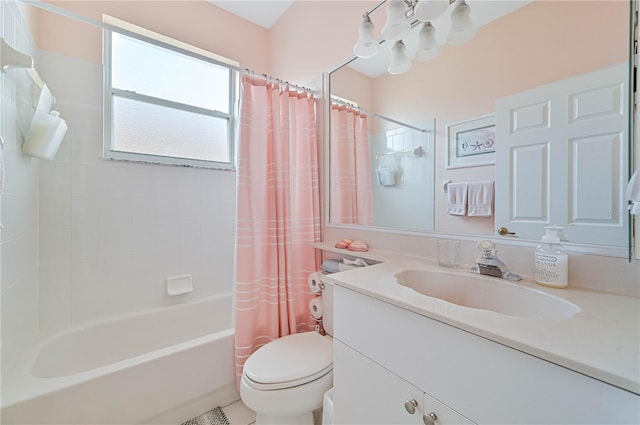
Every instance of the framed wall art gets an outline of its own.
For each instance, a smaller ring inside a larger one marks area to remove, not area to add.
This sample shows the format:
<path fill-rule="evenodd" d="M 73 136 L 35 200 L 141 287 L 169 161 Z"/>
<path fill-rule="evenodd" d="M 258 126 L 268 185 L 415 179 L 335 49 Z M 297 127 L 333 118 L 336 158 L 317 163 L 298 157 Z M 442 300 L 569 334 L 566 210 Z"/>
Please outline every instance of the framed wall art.
<path fill-rule="evenodd" d="M 447 135 L 446 168 L 448 169 L 488 165 L 495 164 L 495 114 L 491 114 L 447 125 L 446 130 Z"/>

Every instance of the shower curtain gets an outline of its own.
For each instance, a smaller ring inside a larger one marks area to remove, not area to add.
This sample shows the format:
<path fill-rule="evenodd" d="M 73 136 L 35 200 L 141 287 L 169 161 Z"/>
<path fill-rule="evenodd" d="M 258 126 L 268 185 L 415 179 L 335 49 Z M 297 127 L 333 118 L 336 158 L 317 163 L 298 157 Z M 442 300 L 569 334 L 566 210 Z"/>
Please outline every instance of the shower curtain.
<path fill-rule="evenodd" d="M 373 224 L 373 211 L 371 165 L 367 116 L 356 109 L 343 105 L 331 104 L 330 169 L 330 219 L 332 223 L 369 225 Z"/>
<path fill-rule="evenodd" d="M 238 384 L 245 360 L 252 352 L 274 339 L 291 334 L 313 330 L 315 325 L 310 316 L 308 304 L 313 297 L 307 284 L 308 275 L 320 267 L 320 255 L 311 244 L 320 241 L 320 218 L 317 138 L 313 96 L 255 78 L 250 75 L 242 75 L 240 131 L 237 165 L 236 287 L 236 317 L 235 344 L 236 376 Z"/>

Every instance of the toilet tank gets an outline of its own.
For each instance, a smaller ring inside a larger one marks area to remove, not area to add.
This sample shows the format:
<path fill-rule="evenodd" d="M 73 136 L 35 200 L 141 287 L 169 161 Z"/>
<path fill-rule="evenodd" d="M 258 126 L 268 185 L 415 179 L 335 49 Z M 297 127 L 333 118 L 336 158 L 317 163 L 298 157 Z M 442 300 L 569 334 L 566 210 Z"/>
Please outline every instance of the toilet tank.
<path fill-rule="evenodd" d="M 321 278 L 321 279 L 324 284 L 324 288 L 322 294 L 322 313 L 323 326 L 325 331 L 327 335 L 333 336 L 334 328 L 333 299 L 334 289 L 333 284 L 327 282 Z"/>

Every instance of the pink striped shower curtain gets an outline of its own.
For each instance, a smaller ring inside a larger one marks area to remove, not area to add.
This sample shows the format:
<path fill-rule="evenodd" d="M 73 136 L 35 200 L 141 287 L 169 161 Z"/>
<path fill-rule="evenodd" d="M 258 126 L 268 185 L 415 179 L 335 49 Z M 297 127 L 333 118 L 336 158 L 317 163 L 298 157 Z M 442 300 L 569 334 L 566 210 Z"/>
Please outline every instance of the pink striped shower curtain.
<path fill-rule="evenodd" d="M 320 240 L 318 157 L 316 127 L 313 96 L 244 75 L 242 79 L 239 144 L 237 162 L 236 284 L 235 364 L 238 383 L 241 376 L 244 363 L 248 356 L 263 345 L 282 336 L 313 330 L 315 324 L 310 317 L 308 303 L 313 296 L 307 284 L 307 276 L 320 267 L 320 255 L 311 245 Z"/>
<path fill-rule="evenodd" d="M 341 224 L 354 224 L 369 225 L 373 224 L 373 210 L 371 164 L 367 116 L 355 109 L 342 105 L 332 104 L 331 108 L 330 163 L 330 219 L 332 223 Z"/>

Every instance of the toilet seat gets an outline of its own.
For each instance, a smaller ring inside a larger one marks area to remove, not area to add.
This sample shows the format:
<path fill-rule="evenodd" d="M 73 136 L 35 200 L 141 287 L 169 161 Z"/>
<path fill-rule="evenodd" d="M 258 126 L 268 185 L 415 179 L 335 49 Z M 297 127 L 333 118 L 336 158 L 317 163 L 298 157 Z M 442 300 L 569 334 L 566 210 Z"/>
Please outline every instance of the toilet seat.
<path fill-rule="evenodd" d="M 304 332 L 283 337 L 266 344 L 250 356 L 244 364 L 243 377 L 247 385 L 257 390 L 273 390 L 289 388 L 311 382 L 331 372 L 333 367 L 332 340 L 315 332 Z"/>

